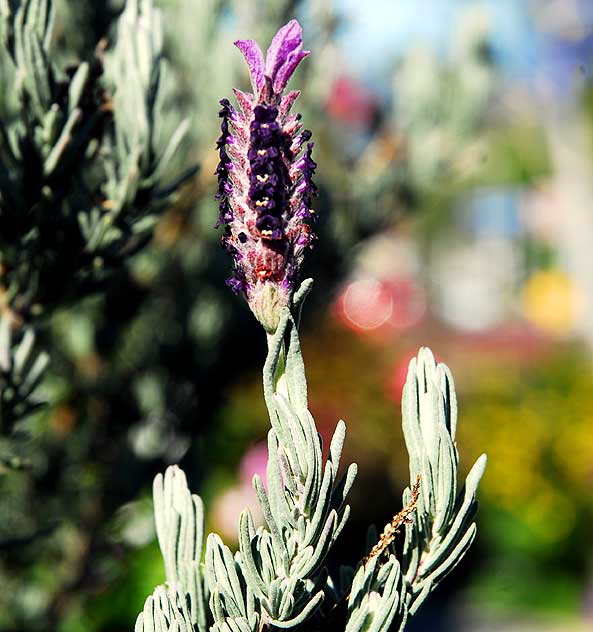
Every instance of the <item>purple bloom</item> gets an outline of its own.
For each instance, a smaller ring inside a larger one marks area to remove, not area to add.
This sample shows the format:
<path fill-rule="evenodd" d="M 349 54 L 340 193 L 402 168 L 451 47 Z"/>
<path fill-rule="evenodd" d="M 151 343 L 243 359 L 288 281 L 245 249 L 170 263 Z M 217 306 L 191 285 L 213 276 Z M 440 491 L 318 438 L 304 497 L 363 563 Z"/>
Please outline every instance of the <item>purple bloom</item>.
<path fill-rule="evenodd" d="M 299 24 L 296 20 L 292 20 L 280 29 L 273 39 L 267 53 L 266 60 L 265 73 L 271 80 L 274 92 L 281 93 L 285 87 L 301 60 L 309 54 L 309 51 L 302 51 L 302 31 Z"/>
<path fill-rule="evenodd" d="M 294 91 L 284 94 L 285 87 L 300 62 L 310 52 L 302 50 L 302 30 L 297 21 L 293 20 L 278 31 L 267 52 L 265 62 L 260 47 L 253 40 L 238 40 L 235 44 L 244 55 L 250 71 L 253 95 L 234 90 L 238 108 L 233 107 L 226 98 L 221 101 L 222 132 L 217 144 L 220 160 L 217 170 L 220 211 L 218 225 L 224 225 L 223 246 L 233 256 L 235 269 L 227 284 L 236 292 L 245 294 L 252 310 L 268 331 L 275 331 L 281 307 L 289 305 L 305 250 L 311 246 L 314 236 L 307 222 L 313 219 L 311 198 L 317 191 L 312 179 L 316 166 L 311 156 L 313 144 L 309 142 L 312 133 L 301 128 L 300 115 L 289 113 L 299 93 Z"/>

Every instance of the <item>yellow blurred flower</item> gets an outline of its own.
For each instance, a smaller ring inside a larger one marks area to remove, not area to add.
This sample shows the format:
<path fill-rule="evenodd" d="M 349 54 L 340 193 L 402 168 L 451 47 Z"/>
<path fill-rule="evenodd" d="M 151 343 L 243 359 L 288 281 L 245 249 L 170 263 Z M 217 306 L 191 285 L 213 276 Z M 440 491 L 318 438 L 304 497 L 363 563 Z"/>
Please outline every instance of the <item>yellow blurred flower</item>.
<path fill-rule="evenodd" d="M 545 332 L 556 335 L 564 335 L 570 333 L 574 326 L 581 308 L 581 299 L 580 292 L 568 276 L 558 269 L 535 272 L 527 281 L 522 292 L 522 300 L 523 312 L 528 321 Z"/>

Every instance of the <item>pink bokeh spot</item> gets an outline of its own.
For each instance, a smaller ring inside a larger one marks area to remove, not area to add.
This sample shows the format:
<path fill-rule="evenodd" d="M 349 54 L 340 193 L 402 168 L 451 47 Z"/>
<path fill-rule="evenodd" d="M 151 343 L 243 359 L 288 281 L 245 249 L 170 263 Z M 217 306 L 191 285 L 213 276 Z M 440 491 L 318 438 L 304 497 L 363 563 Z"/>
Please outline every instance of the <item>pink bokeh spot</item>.
<path fill-rule="evenodd" d="M 267 488 L 266 470 L 268 458 L 267 447 L 266 442 L 261 442 L 253 445 L 247 450 L 242 459 L 239 466 L 239 477 L 241 482 L 246 485 L 250 485 L 255 474 L 259 475 Z"/>
<path fill-rule="evenodd" d="M 401 278 L 382 280 L 369 278 L 353 281 L 345 286 L 338 298 L 336 307 L 339 319 L 348 328 L 361 333 L 374 331 L 386 327 L 390 329 L 403 330 L 416 325 L 424 316 L 426 309 L 426 301 L 424 289 L 409 279 Z"/>

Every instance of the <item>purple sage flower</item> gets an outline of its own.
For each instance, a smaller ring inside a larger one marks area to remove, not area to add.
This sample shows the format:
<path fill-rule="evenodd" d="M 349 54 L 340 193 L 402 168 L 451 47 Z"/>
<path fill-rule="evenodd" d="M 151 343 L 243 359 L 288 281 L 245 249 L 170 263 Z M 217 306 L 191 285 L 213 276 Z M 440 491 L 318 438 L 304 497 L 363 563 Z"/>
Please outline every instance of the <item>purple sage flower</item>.
<path fill-rule="evenodd" d="M 278 31 L 268 49 L 265 61 L 259 46 L 252 40 L 239 40 L 234 43 L 245 57 L 249 68 L 253 94 L 234 90 L 238 107 L 234 107 L 227 98 L 221 101 L 222 133 L 216 145 L 221 159 L 217 169 L 220 215 L 217 226 L 224 225 L 223 246 L 234 258 L 234 271 L 227 283 L 234 292 L 245 294 L 252 311 L 268 332 L 276 330 L 281 308 L 289 305 L 305 250 L 311 246 L 314 236 L 309 224 L 314 217 L 310 199 L 317 193 L 312 178 L 317 164 L 312 159 L 311 132 L 302 128 L 299 114 L 291 114 L 291 108 L 299 94 L 298 90 L 283 94 L 287 84 L 301 60 L 310 53 L 302 49 L 302 30 L 297 20 L 292 20 Z"/>

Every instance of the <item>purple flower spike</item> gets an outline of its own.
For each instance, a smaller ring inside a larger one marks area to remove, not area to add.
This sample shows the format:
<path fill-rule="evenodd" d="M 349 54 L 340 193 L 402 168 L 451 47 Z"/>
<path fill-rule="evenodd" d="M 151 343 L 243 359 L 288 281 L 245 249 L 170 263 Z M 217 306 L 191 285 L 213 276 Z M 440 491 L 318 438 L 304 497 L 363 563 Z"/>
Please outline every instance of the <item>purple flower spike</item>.
<path fill-rule="evenodd" d="M 302 50 L 302 32 L 297 20 L 292 20 L 277 33 L 269 47 L 265 67 L 260 47 L 251 40 L 239 40 L 235 43 L 247 60 L 253 88 L 253 95 L 235 90 L 238 107 L 234 108 L 226 98 L 221 101 L 222 132 L 217 144 L 220 160 L 217 170 L 220 213 L 218 225 L 225 226 L 222 245 L 234 259 L 234 270 L 227 284 L 234 291 L 245 295 L 252 310 L 268 332 L 275 332 L 282 307 L 289 306 L 305 252 L 315 239 L 310 224 L 314 219 L 310 200 L 316 193 L 313 177 L 316 165 L 311 156 L 313 144 L 309 142 L 312 133 L 301 128 L 300 115 L 289 113 L 299 93 L 282 93 L 298 64 L 309 52 Z"/>
<path fill-rule="evenodd" d="M 302 30 L 300 24 L 294 19 L 280 29 L 273 39 L 267 52 L 266 58 L 265 73 L 271 80 L 274 92 L 279 93 L 283 91 L 296 68 L 302 59 L 307 56 L 311 52 L 302 50 Z"/>

